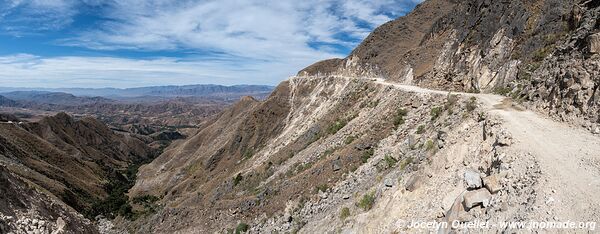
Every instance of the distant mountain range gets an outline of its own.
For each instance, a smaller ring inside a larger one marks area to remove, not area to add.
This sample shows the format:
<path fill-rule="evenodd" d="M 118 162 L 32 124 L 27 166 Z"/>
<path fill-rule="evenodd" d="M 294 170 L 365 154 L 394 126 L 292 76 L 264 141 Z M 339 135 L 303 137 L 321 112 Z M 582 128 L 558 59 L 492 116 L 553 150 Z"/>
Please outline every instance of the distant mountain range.
<path fill-rule="evenodd" d="M 19 102 L 35 102 L 41 104 L 47 104 L 66 105 L 70 106 L 87 104 L 98 103 L 113 102 L 113 100 L 101 97 L 79 97 L 72 94 L 60 92 L 36 91 L 13 91 L 15 92 L 4 93 L 0 94 L 5 98 L 13 100 Z"/>
<path fill-rule="evenodd" d="M 26 88 L 0 87 L 0 92 L 4 96 L 15 99 L 18 99 L 5 94 L 19 91 L 18 95 L 22 96 L 24 91 L 36 91 L 35 95 L 42 94 L 39 92 L 62 93 L 67 93 L 75 96 L 98 97 L 102 97 L 114 99 L 118 99 L 145 96 L 166 97 L 189 97 L 193 96 L 212 97 L 223 97 L 245 95 L 253 95 L 266 96 L 275 88 L 273 86 L 261 85 L 240 85 L 228 86 L 209 84 L 203 84 L 201 85 L 169 86 L 158 86 L 120 89 L 118 88 L 58 88 L 54 89 L 48 88 Z"/>

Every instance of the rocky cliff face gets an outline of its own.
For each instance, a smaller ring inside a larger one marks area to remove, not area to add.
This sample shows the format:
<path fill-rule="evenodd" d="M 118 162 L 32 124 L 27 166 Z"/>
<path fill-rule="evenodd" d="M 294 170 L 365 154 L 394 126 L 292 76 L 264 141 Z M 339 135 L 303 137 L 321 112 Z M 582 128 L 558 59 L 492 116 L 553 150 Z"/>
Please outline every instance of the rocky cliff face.
<path fill-rule="evenodd" d="M 600 133 L 597 129 L 600 122 L 600 55 L 598 49 L 600 34 L 600 3 L 596 1 L 585 1 L 587 2 L 574 5 L 567 17 L 569 24 L 569 33 L 556 43 L 556 47 L 552 51 L 542 62 L 529 64 L 534 68 L 526 80 L 519 83 L 524 85 L 518 93 L 526 100 L 530 100 L 540 110 L 556 117 L 563 121 L 569 121 L 582 122 L 583 126 L 595 132 Z"/>
<path fill-rule="evenodd" d="M 410 14 L 379 27 L 356 48 L 348 58 L 320 62 L 303 70 L 299 74 L 342 74 L 350 68 L 363 74 L 370 73 L 403 83 L 445 90 L 510 94 L 513 98 L 525 101 L 534 101 L 541 110 L 566 120 L 584 120 L 587 125 L 598 123 L 597 73 L 598 33 L 598 9 L 596 1 L 572 1 L 550 0 L 524 1 L 459 1 L 429 0 L 420 5 Z"/>

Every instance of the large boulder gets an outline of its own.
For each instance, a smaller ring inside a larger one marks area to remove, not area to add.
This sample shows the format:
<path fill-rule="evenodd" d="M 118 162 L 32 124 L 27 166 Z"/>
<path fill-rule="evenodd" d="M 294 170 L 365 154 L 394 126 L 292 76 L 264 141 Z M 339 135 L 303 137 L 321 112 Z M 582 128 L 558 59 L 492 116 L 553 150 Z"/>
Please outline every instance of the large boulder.
<path fill-rule="evenodd" d="M 466 192 L 463 197 L 463 204 L 466 209 L 469 209 L 474 207 L 478 205 L 482 205 L 483 207 L 487 207 L 491 204 L 492 195 L 487 189 L 483 188 L 480 189 Z"/>
<path fill-rule="evenodd" d="M 481 188 L 482 186 L 482 181 L 479 172 L 475 171 L 471 169 L 467 169 L 464 174 L 464 179 L 466 183 L 468 188 Z"/>
<path fill-rule="evenodd" d="M 483 178 L 483 183 L 486 189 L 493 194 L 494 193 L 496 193 L 502 189 L 502 187 L 496 175 L 493 175 Z"/>

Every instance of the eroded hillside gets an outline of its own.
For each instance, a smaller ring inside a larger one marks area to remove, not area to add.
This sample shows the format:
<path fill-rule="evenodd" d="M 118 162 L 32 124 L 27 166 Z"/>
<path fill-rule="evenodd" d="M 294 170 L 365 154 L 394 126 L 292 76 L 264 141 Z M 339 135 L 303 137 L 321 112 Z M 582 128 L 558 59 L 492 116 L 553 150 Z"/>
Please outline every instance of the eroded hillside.
<path fill-rule="evenodd" d="M 595 42 L 599 8 L 595 1 L 458 1 L 430 0 L 421 4 L 411 13 L 376 29 L 348 58 L 318 62 L 282 83 L 264 103 L 246 99 L 207 123 L 189 140 L 172 146 L 154 162 L 141 168 L 138 180 L 131 194 L 155 196 L 163 210 L 135 222 L 120 222 L 117 226 L 140 232 L 219 232 L 245 230 L 258 233 L 271 232 L 356 232 L 377 233 L 414 231 L 401 222 L 408 220 L 469 222 L 476 220 L 499 222 L 538 220 L 542 221 L 563 220 L 592 221 L 598 217 L 598 201 L 592 197 L 596 191 L 577 181 L 573 175 L 597 176 L 597 137 L 588 132 L 546 119 L 545 114 L 571 117 L 574 122 L 582 122 L 592 133 L 599 123 L 594 107 L 598 107 L 596 65 L 598 58 Z M 587 163 L 555 163 L 567 158 L 575 158 Z M 555 77 L 564 77 L 559 71 L 573 75 L 562 83 Z M 585 150 L 574 152 L 567 150 L 581 148 L 578 142 L 586 142 Z M 493 231 L 514 230 L 506 227 L 494 227 Z M 554 174 L 556 170 L 571 172 L 560 176 Z M 590 208 L 582 207 L 583 201 L 589 202 Z M 580 212 L 562 206 L 582 208 Z M 429 231 L 451 231 L 436 228 Z"/>

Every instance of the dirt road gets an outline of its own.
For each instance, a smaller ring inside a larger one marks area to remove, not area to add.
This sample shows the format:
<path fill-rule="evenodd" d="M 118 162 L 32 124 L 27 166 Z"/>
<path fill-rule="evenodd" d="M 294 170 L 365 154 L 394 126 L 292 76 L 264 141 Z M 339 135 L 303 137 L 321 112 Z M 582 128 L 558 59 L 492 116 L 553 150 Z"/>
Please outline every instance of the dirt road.
<path fill-rule="evenodd" d="M 541 184 L 537 191 L 539 195 L 536 204 L 544 208 L 535 212 L 548 213 L 545 209 L 549 209 L 556 220 L 567 221 L 595 221 L 600 222 L 600 137 L 593 135 L 589 132 L 561 123 L 553 121 L 534 112 L 513 107 L 504 97 L 498 95 L 451 92 L 455 94 L 477 97 L 483 108 L 490 114 L 501 117 L 507 130 L 511 133 L 515 142 L 513 146 L 522 151 L 531 153 L 540 164 L 542 172 Z M 390 86 L 411 92 L 422 93 L 447 94 L 447 91 L 432 90 L 419 87 L 394 83 L 375 77 L 374 82 L 380 84 Z"/>

